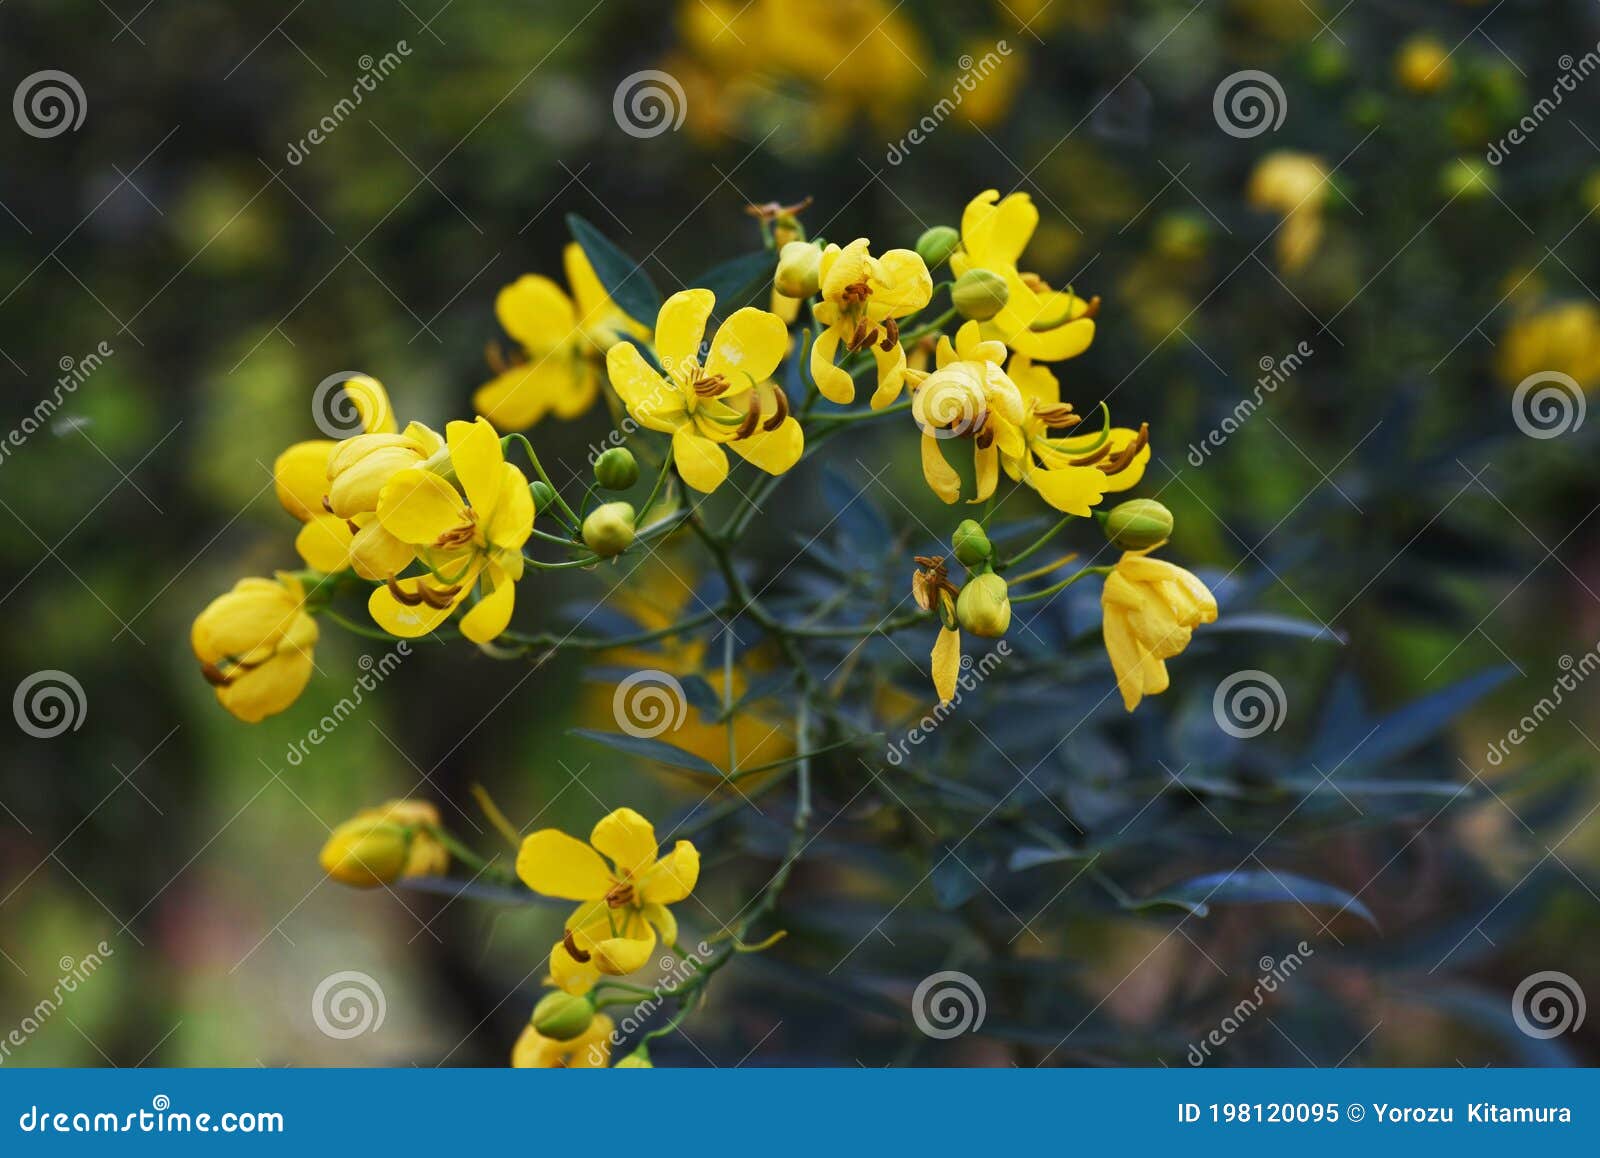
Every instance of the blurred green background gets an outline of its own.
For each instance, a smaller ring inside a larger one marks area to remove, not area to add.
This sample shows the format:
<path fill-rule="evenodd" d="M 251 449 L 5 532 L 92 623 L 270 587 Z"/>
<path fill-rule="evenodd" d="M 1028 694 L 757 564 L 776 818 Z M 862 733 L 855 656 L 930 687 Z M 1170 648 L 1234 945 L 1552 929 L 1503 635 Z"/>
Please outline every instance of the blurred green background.
<path fill-rule="evenodd" d="M 1513 419 L 1513 387 L 1552 369 L 1592 388 L 1600 368 L 1600 80 L 1572 77 L 1600 38 L 1593 2 L 1412 3 L 1386 0 L 995 0 L 994 4 L 549 2 L 484 5 L 368 0 L 329 7 L 16 0 L 0 8 L 0 78 L 9 92 L 43 69 L 71 74 L 87 106 L 81 127 L 46 137 L 0 122 L 0 353 L 13 430 L 78 367 L 93 367 L 1 461 L 5 690 L 43 669 L 69 672 L 85 692 L 82 726 L 46 740 L 12 729 L 0 786 L 0 1037 L 102 940 L 115 952 L 5 1064 L 501 1064 L 529 1010 L 555 917 L 412 891 L 362 896 L 324 882 L 314 855 L 333 823 L 388 796 L 424 795 L 480 846 L 494 841 L 467 788 L 486 783 L 510 816 L 586 831 L 603 799 L 658 813 L 686 802 L 678 786 L 566 737 L 585 696 L 580 667 L 563 659 L 532 672 L 426 642 L 312 758 L 293 766 L 285 754 L 385 645 L 324 629 L 315 680 L 294 710 L 253 728 L 219 710 L 187 651 L 189 621 L 236 578 L 297 564 L 269 467 L 288 443 L 317 435 L 308 399 L 329 373 L 360 369 L 387 384 L 400 415 L 437 425 L 466 413 L 496 327 L 493 293 L 522 272 L 558 272 L 566 212 L 579 212 L 640 258 L 663 289 L 758 242 L 746 204 L 816 197 L 803 219 L 815 235 L 906 245 L 986 188 L 1029 191 L 1044 217 L 1025 264 L 1103 302 L 1095 345 L 1061 370 L 1064 395 L 1151 422 L 1156 456 L 1143 488 L 1176 512 L 1175 558 L 1251 577 L 1264 605 L 1347 633 L 1346 648 L 1303 647 L 1279 661 L 1301 727 L 1335 666 L 1390 708 L 1495 664 L 1516 670 L 1435 749 L 1448 773 L 1490 787 L 1438 827 L 1423 813 L 1365 836 L 1346 885 L 1388 870 L 1376 909 L 1386 937 L 1427 932 L 1439 952 L 1345 966 L 1327 986 L 1378 1021 L 1356 1058 L 1401 1064 L 1507 1063 L 1506 996 L 1530 972 L 1560 968 L 1596 994 L 1596 690 L 1585 685 L 1498 768 L 1483 755 L 1600 637 L 1593 426 L 1528 438 Z M 874 1064 L 906 1056 L 892 1028 L 765 964 L 729 981 L 664 1061 L 766 1064 Z M 1132 1039 L 1207 966 L 1180 937 L 1119 984 L 1152 945 L 1145 931 L 1106 928 L 1073 940 L 1084 1005 Z M 318 1032 L 307 1006 L 317 981 L 344 968 L 383 978 L 384 1031 L 345 1041 Z M 1241 70 L 1263 70 L 1281 89 L 1282 123 L 1251 136 L 1225 131 L 1213 103 L 1220 83 Z M 681 90 L 682 126 L 650 135 L 625 131 L 612 106 L 625 77 L 664 69 Z M 1251 175 L 1285 150 L 1333 174 L 1291 229 Z M 532 433 L 572 477 L 608 426 L 603 410 Z M 1303 342 L 1302 364 L 1214 454 L 1188 453 Z M 1452 889 L 1441 849 L 1466 850 L 1496 886 L 1472 909 Z M 393 66 L 319 144 L 306 136 L 390 52 Z M 948 518 L 920 485 L 910 438 L 895 488 L 924 518 Z M 929 111 L 1002 42 L 1001 62 L 949 114 Z M 1530 801 L 1492 789 L 1513 765 L 1562 788 Z M 1162 1054 L 1103 1045 L 1052 1060 L 1154 1064 Z M 1254 1061 L 1306 1064 L 1259 1024 Z M 583 588 L 518 602 L 530 629 Z M 791 499 L 795 526 L 828 517 L 809 484 Z M 1404 997 L 1429 988 L 1459 996 L 1451 1017 Z M 1495 165 L 1485 155 L 1529 116 L 1536 126 Z M 1301 1010 L 1313 1041 L 1340 1019 L 1332 1007 Z M 1568 1040 L 1576 1060 L 1596 1059 L 1594 1020 Z M 866 440 L 845 459 L 880 463 L 884 445 Z M 773 525 L 759 539 L 776 556 L 791 527 Z"/>

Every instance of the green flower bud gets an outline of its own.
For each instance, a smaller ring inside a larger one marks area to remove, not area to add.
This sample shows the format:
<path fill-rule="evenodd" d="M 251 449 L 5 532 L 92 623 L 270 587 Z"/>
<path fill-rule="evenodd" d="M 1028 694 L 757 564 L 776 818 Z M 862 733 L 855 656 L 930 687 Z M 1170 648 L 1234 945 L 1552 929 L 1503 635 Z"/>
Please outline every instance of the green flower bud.
<path fill-rule="evenodd" d="M 962 629 L 983 637 L 1000 637 L 1006 632 L 1012 616 L 1006 581 L 997 574 L 987 573 L 975 577 L 964 586 L 957 601 L 957 618 Z"/>
<path fill-rule="evenodd" d="M 923 232 L 916 243 L 915 250 L 930 270 L 945 262 L 960 245 L 960 233 L 950 226 L 941 225 L 932 227 Z"/>
<path fill-rule="evenodd" d="M 630 451 L 623 447 L 613 447 L 603 452 L 594 463 L 594 476 L 598 484 L 605 489 L 620 491 L 629 489 L 638 481 L 639 471 L 637 463 Z"/>
<path fill-rule="evenodd" d="M 654 1068 L 646 1045 L 640 1045 L 634 1052 L 616 1062 L 613 1068 Z"/>
<path fill-rule="evenodd" d="M 1307 72 L 1314 81 L 1325 84 L 1336 82 L 1345 76 L 1349 68 L 1349 58 L 1347 50 L 1341 45 L 1330 39 L 1329 41 L 1313 43 L 1307 51 L 1305 59 Z"/>
<path fill-rule="evenodd" d="M 1439 182 L 1442 193 L 1453 199 L 1458 197 L 1470 200 L 1479 200 L 1490 195 L 1495 186 L 1495 174 L 1493 169 L 1482 159 L 1464 157 L 1446 163 L 1440 173 Z"/>
<path fill-rule="evenodd" d="M 805 241 L 792 241 L 781 248 L 774 278 L 774 288 L 782 295 L 797 299 L 809 298 L 818 292 L 820 281 L 821 250 L 816 244 Z"/>
<path fill-rule="evenodd" d="M 1141 550 L 1155 546 L 1170 537 L 1174 524 L 1173 515 L 1163 504 L 1151 499 L 1135 499 L 1118 504 L 1105 516 L 1103 530 L 1108 540 L 1123 550 Z"/>
<path fill-rule="evenodd" d="M 1184 211 L 1165 214 L 1156 225 L 1154 238 L 1157 249 L 1163 256 L 1173 260 L 1190 261 L 1204 256 L 1210 238 L 1210 229 L 1205 219 L 1198 214 Z"/>
<path fill-rule="evenodd" d="M 994 272 L 983 269 L 971 269 L 957 279 L 951 291 L 952 301 L 959 313 L 965 318 L 983 321 L 994 317 L 1006 304 L 1009 298 L 1009 290 L 1004 278 Z"/>
<path fill-rule="evenodd" d="M 615 502 L 600 505 L 584 519 L 582 526 L 583 540 L 590 549 L 602 557 L 614 556 L 626 550 L 633 542 L 635 535 L 635 508 L 627 502 Z"/>
<path fill-rule="evenodd" d="M 588 1029 L 594 1017 L 595 1009 L 588 997 L 572 995 L 560 990 L 552 990 L 537 1003 L 532 1015 L 531 1024 L 542 1036 L 558 1041 L 571 1041 Z"/>
<path fill-rule="evenodd" d="M 551 509 L 555 504 L 555 493 L 552 488 L 541 480 L 536 480 L 530 484 L 530 493 L 534 503 L 536 512 L 542 513 Z"/>
<path fill-rule="evenodd" d="M 985 564 L 992 558 L 993 549 L 982 526 L 976 520 L 966 519 L 959 524 L 951 540 L 954 555 L 962 565 L 971 568 Z"/>

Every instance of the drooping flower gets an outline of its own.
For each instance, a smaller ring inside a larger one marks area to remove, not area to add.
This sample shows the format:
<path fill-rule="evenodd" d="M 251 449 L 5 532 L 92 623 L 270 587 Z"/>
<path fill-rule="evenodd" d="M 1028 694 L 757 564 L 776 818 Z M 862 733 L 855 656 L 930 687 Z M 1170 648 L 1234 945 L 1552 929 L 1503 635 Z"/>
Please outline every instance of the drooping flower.
<path fill-rule="evenodd" d="M 318 627 L 304 608 L 305 589 L 295 576 L 281 572 L 275 580 L 256 577 L 241 579 L 232 590 L 214 599 L 196 618 L 191 628 L 191 644 L 206 679 L 213 685 L 219 703 L 237 718 L 253 723 L 285 710 L 299 697 L 311 677 Z"/>
<path fill-rule="evenodd" d="M 1001 365 L 1007 351 L 1001 341 L 981 339 L 979 323 L 970 320 L 960 328 L 953 345 L 947 336 L 941 336 L 936 354 L 936 369 L 929 375 L 914 374 L 912 413 L 922 431 L 921 456 L 925 479 L 932 490 L 946 503 L 955 503 L 960 496 L 960 477 L 946 460 L 941 444 L 956 440 L 972 441 L 978 493 L 971 502 L 986 501 L 996 489 L 1001 455 L 1020 458 L 1025 451 L 1021 427 L 1025 417 L 1022 396 Z"/>
<path fill-rule="evenodd" d="M 782 474 L 798 461 L 803 450 L 803 434 L 799 422 L 789 415 L 788 400 L 781 389 L 769 380 L 787 350 L 788 332 L 782 320 L 767 311 L 744 307 L 727 318 L 717 330 L 705 355 L 700 354 L 705 329 L 716 303 L 709 290 L 693 289 L 674 294 L 664 303 L 655 325 L 655 348 L 665 375 L 652 368 L 634 343 L 618 343 L 606 354 L 610 380 L 635 420 L 647 428 L 671 434 L 675 463 L 686 484 L 708 494 L 724 481 L 729 470 L 724 445 L 770 475 Z"/>
<path fill-rule="evenodd" d="M 1103 638 L 1126 710 L 1132 712 L 1144 696 L 1166 691 L 1169 681 L 1164 661 L 1181 653 L 1188 646 L 1194 626 L 1215 621 L 1218 609 L 1214 596 L 1194 574 L 1169 562 L 1148 557 L 1149 549 L 1124 553 L 1106 579 L 1102 594 Z"/>
<path fill-rule="evenodd" d="M 449 864 L 449 851 L 433 832 L 440 822 L 437 807 L 425 801 L 392 800 L 381 806 L 363 810 L 334 829 L 319 855 L 319 863 L 331 878 L 356 888 L 374 887 L 408 877 L 443 875 Z"/>
<path fill-rule="evenodd" d="M 609 297 L 580 245 L 573 241 L 564 249 L 563 258 L 571 297 L 550 278 L 527 274 L 499 291 L 494 309 L 502 327 L 520 345 L 521 359 L 511 365 L 497 365 L 497 376 L 474 394 L 474 409 L 502 432 L 531 428 L 548 412 L 567 420 L 586 412 L 598 396 L 600 358 L 624 335 L 647 340 L 650 330 L 627 315 Z"/>
<path fill-rule="evenodd" d="M 583 902 L 568 918 L 563 939 L 550 953 L 552 981 L 569 993 L 586 993 L 602 974 L 623 975 L 637 970 L 648 961 L 659 937 L 669 946 L 676 942 L 677 924 L 667 906 L 688 897 L 698 880 L 700 856 L 693 843 L 680 839 L 666 856 L 660 858 L 653 826 L 636 811 L 621 807 L 600 820 L 592 831 L 588 845 L 556 829 L 543 829 L 525 837 L 516 863 L 518 876 L 532 890 L 546 896 Z"/>
<path fill-rule="evenodd" d="M 513 1068 L 604 1068 L 608 1066 L 616 1028 L 611 1017 L 597 1012 L 586 1030 L 571 1039 L 559 1040 L 542 1035 L 531 1023 L 524 1028 L 513 1047 L 511 1062 Z"/>
<path fill-rule="evenodd" d="M 1037 226 L 1040 217 L 1028 194 L 1017 191 L 1000 200 L 997 189 L 982 192 L 965 207 L 961 228 L 963 248 L 951 256 L 951 269 L 958 277 L 974 269 L 984 269 L 1002 276 L 1008 289 L 1006 304 L 990 319 L 983 323 L 982 337 L 1003 342 L 1008 347 L 1035 360 L 1050 362 L 1076 357 L 1090 346 L 1095 332 L 1095 302 L 1082 299 L 1070 291 L 1055 291 L 1035 273 L 1018 270 L 1018 263 Z"/>
<path fill-rule="evenodd" d="M 1283 216 L 1274 244 L 1279 266 L 1288 274 L 1301 269 L 1317 251 L 1323 232 L 1323 207 L 1327 194 L 1329 173 L 1321 159 L 1313 155 L 1279 149 L 1262 158 L 1251 173 L 1245 198 L 1255 208 Z"/>
<path fill-rule="evenodd" d="M 1536 374 L 1553 372 L 1568 375 L 1587 391 L 1600 385 L 1600 307 L 1588 301 L 1571 301 L 1556 304 L 1518 318 L 1506 330 L 1496 356 L 1496 364 L 1504 383 L 1516 385 Z"/>
<path fill-rule="evenodd" d="M 1026 355 L 1015 354 L 1006 369 L 1020 392 L 1027 410 L 1021 428 L 1024 448 L 1021 454 L 1002 454 L 1002 464 L 1008 477 L 1031 486 L 1049 505 L 1062 512 L 1086 518 L 1106 494 L 1128 490 L 1140 481 L 1150 457 L 1147 425 L 1137 431 L 1120 427 L 1083 435 L 1067 435 L 1082 420 L 1070 404 L 1061 402 L 1058 378 L 1045 366 L 1034 364 Z"/>
<path fill-rule="evenodd" d="M 912 589 L 914 600 L 923 611 L 936 611 L 940 622 L 940 629 L 930 656 L 932 677 L 941 705 L 953 699 L 960 670 L 961 646 L 956 606 L 961 591 L 949 579 L 943 556 L 916 556 L 917 570 L 913 572 Z"/>
<path fill-rule="evenodd" d="M 413 548 L 428 574 L 389 581 L 372 592 L 368 606 L 373 619 L 390 634 L 412 639 L 435 630 L 475 589 L 479 597 L 460 622 L 461 634 L 480 644 L 494 639 L 508 626 L 514 607 L 514 589 L 524 570 L 522 547 L 531 534 L 536 510 L 527 481 L 519 469 L 505 461 L 501 442 L 489 422 L 481 417 L 472 422 L 456 421 L 447 426 L 448 463 L 461 489 L 431 470 L 413 466 L 396 472 L 384 483 L 377 502 L 377 521 L 388 534 Z"/>
<path fill-rule="evenodd" d="M 932 295 L 932 279 L 922 258 L 912 250 L 894 249 L 875 259 L 870 253 L 868 240 L 860 237 L 842 249 L 831 244 L 822 252 L 820 268 L 820 301 L 813 309 L 813 317 L 825 327 L 812 346 L 810 368 L 820 394 L 838 404 L 848 404 L 855 399 L 853 376 L 834 363 L 841 346 L 849 353 L 870 349 L 877 365 L 877 385 L 870 404 L 875 410 L 890 404 L 900 392 L 905 381 L 906 355 L 899 338 L 898 319 L 912 315 L 927 305 Z"/>

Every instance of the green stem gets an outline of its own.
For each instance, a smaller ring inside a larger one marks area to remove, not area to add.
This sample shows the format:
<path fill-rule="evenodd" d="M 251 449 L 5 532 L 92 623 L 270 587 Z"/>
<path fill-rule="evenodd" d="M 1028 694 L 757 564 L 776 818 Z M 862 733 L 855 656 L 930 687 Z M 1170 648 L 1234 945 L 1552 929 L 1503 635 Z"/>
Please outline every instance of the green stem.
<path fill-rule="evenodd" d="M 1094 566 L 1084 568 L 1066 579 L 1039 591 L 1018 596 L 1012 595 L 1010 601 L 1013 605 L 1049 597 L 1063 590 L 1088 575 L 1107 575 L 1115 568 L 1111 566 Z"/>
<path fill-rule="evenodd" d="M 996 569 L 1002 572 L 1029 557 L 1045 546 L 1077 516 L 1068 514 L 1027 547 L 1009 559 L 999 564 Z"/>
<path fill-rule="evenodd" d="M 506 436 L 501 442 L 520 441 L 526 455 L 539 478 L 551 489 L 558 507 L 563 513 L 571 526 L 577 528 L 581 522 L 563 498 L 546 471 L 527 437 L 519 433 Z"/>

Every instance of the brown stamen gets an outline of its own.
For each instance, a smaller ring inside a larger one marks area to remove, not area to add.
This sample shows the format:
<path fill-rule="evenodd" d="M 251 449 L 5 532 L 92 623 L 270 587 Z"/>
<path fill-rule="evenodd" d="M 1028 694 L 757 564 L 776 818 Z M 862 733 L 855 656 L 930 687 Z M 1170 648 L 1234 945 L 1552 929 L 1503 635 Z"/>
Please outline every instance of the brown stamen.
<path fill-rule="evenodd" d="M 995 429 L 991 413 L 985 411 L 982 417 L 982 423 L 977 428 L 974 437 L 975 445 L 980 449 L 986 450 L 993 444 L 995 437 Z"/>
<path fill-rule="evenodd" d="M 1101 297 L 1095 294 L 1087 303 L 1084 316 L 1092 319 L 1098 316 L 1101 305 Z"/>
<path fill-rule="evenodd" d="M 751 390 L 744 419 L 736 430 L 733 437 L 735 441 L 749 438 L 756 430 L 761 418 L 761 405 L 758 391 Z"/>
<path fill-rule="evenodd" d="M 441 610 L 452 605 L 455 595 L 461 590 L 459 585 L 439 589 L 430 588 L 425 584 L 419 584 L 419 593 L 422 601 L 435 610 Z"/>
<path fill-rule="evenodd" d="M 329 496 L 325 493 L 322 499 L 322 505 L 327 513 L 334 513 Z"/>
<path fill-rule="evenodd" d="M 420 583 L 418 593 L 409 593 L 402 588 L 394 576 L 390 575 L 386 580 L 386 586 L 395 600 L 405 606 L 414 607 L 424 602 L 425 597 L 421 592 Z"/>
<path fill-rule="evenodd" d="M 227 686 L 231 680 L 231 676 L 218 667 L 209 663 L 204 663 L 201 668 L 203 677 L 214 686 Z"/>
<path fill-rule="evenodd" d="M 570 930 L 565 930 L 563 936 L 563 944 L 570 956 L 580 964 L 587 963 L 591 958 L 591 954 L 578 946 Z"/>
<path fill-rule="evenodd" d="M 1034 415 L 1050 429 L 1068 429 L 1080 424 L 1082 417 L 1074 413 L 1071 404 L 1058 403 L 1047 405 L 1041 405 L 1036 401 L 1033 406 Z"/>
<path fill-rule="evenodd" d="M 485 359 L 492 371 L 497 374 L 504 374 L 509 368 L 504 352 L 499 342 L 495 340 L 491 340 L 485 344 Z"/>
<path fill-rule="evenodd" d="M 729 388 L 729 384 L 723 376 L 717 375 L 701 376 L 697 374 L 691 383 L 691 387 L 697 396 L 704 398 L 716 397 L 726 392 Z"/>
<path fill-rule="evenodd" d="M 775 201 L 760 204 L 752 203 L 745 206 L 745 212 L 755 218 L 770 221 L 782 216 L 798 214 L 813 204 L 813 197 L 808 195 L 799 202 L 786 205 Z"/>
<path fill-rule="evenodd" d="M 893 317 L 884 319 L 883 328 L 885 336 L 879 346 L 884 352 L 891 352 L 899 342 L 899 329 L 897 321 Z"/>
<path fill-rule="evenodd" d="M 1110 452 L 1110 442 L 1109 437 L 1097 450 L 1078 458 L 1069 459 L 1069 465 L 1078 466 L 1086 466 L 1096 464 Z"/>
<path fill-rule="evenodd" d="M 605 895 L 604 900 L 610 908 L 619 908 L 633 903 L 635 898 L 635 890 L 633 884 L 627 881 L 622 881 L 614 885 Z"/>
<path fill-rule="evenodd" d="M 847 349 L 853 353 L 877 342 L 878 328 L 863 319 L 858 324 L 847 345 Z"/>
<path fill-rule="evenodd" d="M 841 298 L 847 306 L 857 305 L 865 302 L 871 295 L 872 291 L 868 282 L 864 280 L 848 284 L 841 292 Z"/>
<path fill-rule="evenodd" d="M 772 388 L 775 400 L 775 409 L 773 414 L 762 423 L 762 429 L 769 432 L 777 429 L 787 419 L 789 412 L 789 405 L 786 395 L 782 389 L 774 385 Z"/>
<path fill-rule="evenodd" d="M 443 533 L 437 538 L 434 544 L 435 548 L 446 549 L 470 544 L 476 535 L 476 518 L 470 507 L 464 511 L 467 521 L 462 524 Z"/>
<path fill-rule="evenodd" d="M 1099 469 L 1109 475 L 1115 475 L 1125 469 L 1148 443 L 1148 423 L 1142 423 L 1135 438 L 1109 461 L 1098 464 Z"/>

